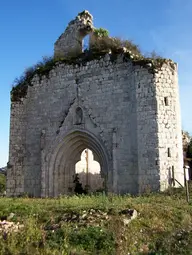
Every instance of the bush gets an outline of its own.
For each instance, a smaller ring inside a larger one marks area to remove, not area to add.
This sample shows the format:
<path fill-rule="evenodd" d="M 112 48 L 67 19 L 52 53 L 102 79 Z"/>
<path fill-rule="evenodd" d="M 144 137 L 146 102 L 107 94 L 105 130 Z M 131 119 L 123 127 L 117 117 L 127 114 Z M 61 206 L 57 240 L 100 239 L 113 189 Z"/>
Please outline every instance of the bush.
<path fill-rule="evenodd" d="M 11 101 L 21 101 L 27 94 L 28 86 L 32 86 L 31 79 L 37 74 L 41 80 L 42 75 L 49 75 L 49 72 L 59 63 L 64 63 L 70 65 L 81 65 L 87 62 L 92 60 L 99 59 L 107 53 L 111 52 L 111 61 L 116 60 L 118 54 L 124 52 L 124 60 L 127 61 L 127 59 L 132 60 L 134 65 L 140 65 L 149 69 L 149 62 L 150 64 L 150 71 L 153 73 L 155 69 L 160 68 L 167 60 L 160 57 L 153 52 L 150 58 L 147 58 L 143 56 L 140 49 L 138 45 L 134 44 L 131 40 L 123 40 L 117 37 L 108 37 L 108 31 L 102 28 L 94 29 L 94 33 L 91 38 L 90 49 L 81 54 L 77 56 L 74 52 L 69 56 L 65 58 L 57 57 L 43 57 L 43 60 L 39 62 L 35 65 L 25 70 L 24 74 L 19 78 L 15 79 L 11 93 Z M 175 64 L 169 63 L 173 69 Z"/>
<path fill-rule="evenodd" d="M 97 29 L 95 29 L 94 32 L 95 36 L 100 37 L 105 37 L 109 36 L 109 31 L 105 29 L 101 28 Z"/>
<path fill-rule="evenodd" d="M 54 231 L 51 230 L 47 232 L 46 237 L 46 244 L 45 244 L 47 248 L 51 249 L 55 249 L 59 250 L 59 251 L 63 249 L 65 242 L 64 242 L 66 234 L 64 230 L 62 229 L 58 229 Z"/>
<path fill-rule="evenodd" d="M 92 40 L 91 45 L 91 50 L 96 51 L 107 51 L 111 50 L 114 53 L 123 48 L 125 48 L 133 54 L 138 55 L 142 55 L 138 45 L 136 45 L 130 40 L 123 40 L 117 37 L 112 38 L 107 36 L 102 36 L 104 37 L 96 37 Z"/>
<path fill-rule="evenodd" d="M 0 193 L 3 193 L 6 189 L 6 176 L 4 174 L 0 174 Z"/>
<path fill-rule="evenodd" d="M 11 93 L 11 101 L 20 101 L 20 98 L 25 97 L 27 93 L 28 86 L 32 86 L 31 81 L 35 74 L 41 75 L 47 75 L 51 69 L 52 69 L 56 62 L 53 57 L 43 57 L 42 61 L 39 62 L 35 65 L 26 69 L 22 75 L 18 78 L 15 79 L 12 86 L 13 86 Z"/>
<path fill-rule="evenodd" d="M 192 139 L 191 139 L 187 149 L 187 158 L 192 158 Z"/>

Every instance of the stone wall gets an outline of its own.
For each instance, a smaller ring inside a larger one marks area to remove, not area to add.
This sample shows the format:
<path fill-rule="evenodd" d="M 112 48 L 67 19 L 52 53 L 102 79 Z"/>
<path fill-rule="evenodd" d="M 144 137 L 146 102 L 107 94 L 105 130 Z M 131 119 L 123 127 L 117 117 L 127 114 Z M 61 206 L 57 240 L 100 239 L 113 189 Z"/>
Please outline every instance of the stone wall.
<path fill-rule="evenodd" d="M 11 106 L 10 132 L 9 153 L 9 161 L 7 167 L 7 187 L 6 185 L 8 195 L 19 195 L 24 193 L 24 174 L 26 154 L 26 105 L 27 101 L 25 100 L 24 99 L 23 103 L 12 103 Z"/>
<path fill-rule="evenodd" d="M 57 57 L 65 57 L 73 55 L 74 56 L 78 56 L 81 52 L 82 54 L 83 39 L 86 35 L 91 33 L 93 29 L 93 18 L 91 14 L 87 11 L 78 14 L 78 16 L 73 20 L 69 23 L 65 31 L 58 39 L 55 43 L 54 48 L 54 56 Z"/>
<path fill-rule="evenodd" d="M 160 183 L 159 168 L 155 161 L 158 159 L 158 150 L 159 150 L 157 134 L 158 130 L 157 123 L 157 112 L 156 89 L 156 85 L 154 81 L 154 74 L 150 73 L 147 69 L 137 66 L 135 70 L 135 84 L 134 84 L 136 92 L 136 109 L 137 123 L 136 121 L 137 132 L 138 148 L 137 146 L 138 155 L 137 153 L 138 167 L 138 178 L 139 192 L 143 192 L 147 190 L 158 190 Z"/>
<path fill-rule="evenodd" d="M 183 162 L 182 139 L 181 122 L 180 115 L 179 94 L 177 74 L 177 65 L 175 65 L 175 71 L 171 68 L 169 66 L 163 65 L 160 71 L 155 75 L 156 91 L 157 106 L 158 114 L 157 125 L 158 123 L 158 129 L 159 153 L 159 158 L 161 189 L 163 190 L 169 186 L 170 177 L 174 177 L 178 181 L 183 184 L 184 177 L 182 169 L 183 169 Z"/>
<path fill-rule="evenodd" d="M 124 62 L 121 56 L 116 63 L 112 62 L 109 55 L 102 59 L 89 62 L 83 66 L 70 66 L 62 64 L 50 72 L 49 77 L 43 77 L 41 81 L 37 75 L 33 80 L 33 87 L 29 87 L 27 95 L 23 103 L 27 105 L 26 111 L 27 119 L 23 126 L 26 132 L 25 143 L 26 147 L 25 160 L 26 164 L 23 166 L 25 179 L 25 188 L 24 192 L 40 195 L 41 171 L 41 157 L 40 140 L 42 130 L 46 130 L 45 141 L 45 154 L 46 156 L 51 146 L 59 135 L 61 138 L 69 131 L 74 128 L 73 118 L 75 111 L 78 106 L 82 106 L 84 117 L 84 125 L 82 128 L 96 135 L 105 145 L 109 160 L 112 160 L 112 156 L 113 143 L 112 143 L 114 128 L 116 131 L 116 150 L 117 172 L 118 180 L 116 180 L 117 185 L 115 189 L 119 192 L 124 191 L 132 191 L 137 192 L 137 160 L 134 155 L 137 146 L 135 124 L 135 115 L 134 111 L 135 106 L 134 83 L 132 78 L 133 68 L 132 64 Z M 110 168 L 109 179 L 112 178 L 113 169 Z M 17 119 L 18 130 L 20 126 L 20 116 Z M 18 147 L 20 147 L 19 141 L 14 140 Z M 129 172 L 127 180 L 124 178 Z M 17 103 L 18 107 L 23 105 Z M 22 115 L 22 111 L 18 114 Z M 119 182 L 123 182 L 121 186 Z"/>
<path fill-rule="evenodd" d="M 172 183 L 171 179 L 174 178 L 182 184 L 184 180 L 183 171 L 182 138 L 180 114 L 179 95 L 177 76 L 177 66 L 175 65 L 164 64 L 161 68 L 156 70 L 155 74 L 147 74 L 147 70 L 143 70 L 139 69 L 136 73 L 136 82 L 135 84 L 137 92 L 137 118 L 138 140 L 139 183 L 140 191 L 147 188 L 154 190 L 161 189 L 159 190 L 164 190 L 169 187 Z M 176 181 L 175 183 L 176 187 L 178 184 Z M 138 77 L 140 77 L 138 82 Z"/>
<path fill-rule="evenodd" d="M 148 190 L 156 191 L 163 190 L 169 186 L 173 175 L 182 185 L 183 181 L 182 168 L 182 146 L 179 99 L 177 75 L 177 68 L 168 62 L 157 68 L 151 68 L 151 64 L 144 65 L 142 61 L 137 63 L 127 58 L 125 54 L 106 54 L 91 60 L 87 60 L 77 64 L 58 62 L 47 75 L 35 75 L 27 89 L 27 93 L 18 101 L 13 99 L 11 109 L 10 150 L 8 170 L 7 192 L 8 196 L 26 193 L 35 196 L 55 196 L 72 193 L 73 177 L 75 170 L 75 165 L 80 159 L 81 152 L 86 148 L 92 149 L 95 159 L 101 164 L 101 176 L 105 179 L 107 191 L 123 194 L 128 193 L 136 194 Z M 90 14 L 84 12 L 71 22 L 65 32 L 55 44 L 55 56 L 62 54 L 66 56 L 70 44 L 70 50 L 75 49 L 77 40 L 73 38 L 72 28 L 78 24 L 92 24 L 88 22 L 91 18 Z M 88 30 L 81 30 L 86 34 Z M 79 35 L 79 25 L 77 30 Z"/>

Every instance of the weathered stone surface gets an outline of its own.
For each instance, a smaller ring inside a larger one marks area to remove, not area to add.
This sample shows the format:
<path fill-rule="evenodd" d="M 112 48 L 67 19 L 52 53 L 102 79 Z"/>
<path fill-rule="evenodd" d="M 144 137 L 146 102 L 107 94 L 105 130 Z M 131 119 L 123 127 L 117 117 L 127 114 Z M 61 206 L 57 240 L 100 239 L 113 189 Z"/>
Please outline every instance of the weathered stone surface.
<path fill-rule="evenodd" d="M 133 65 L 132 61 L 124 61 L 123 55 L 119 54 L 114 62 L 110 59 L 110 53 L 100 58 L 78 65 L 59 64 L 50 71 L 48 76 L 39 77 L 35 76 L 32 82 L 33 86 L 28 87 L 27 95 L 23 98 L 22 102 L 12 102 L 11 109 L 10 143 L 9 162 L 7 172 L 7 196 L 27 193 L 33 196 L 57 196 L 61 194 L 71 194 L 73 190 L 73 176 L 75 172 L 75 165 L 80 159 L 81 152 L 86 148 L 92 149 L 95 159 L 101 164 L 101 174 L 105 179 L 107 191 L 123 194 L 128 193 L 136 194 L 148 190 L 154 191 L 166 189 L 169 185 L 173 172 L 175 178 L 183 184 L 182 162 L 183 164 L 179 95 L 177 76 L 177 67 L 174 71 L 170 64 L 165 64 L 153 74 L 145 67 L 138 65 Z M 65 33 L 61 36 L 62 42 L 55 51 L 55 55 L 59 51 L 66 53 L 65 43 L 70 46 L 69 39 L 64 37 Z M 81 115 L 76 114 L 81 111 Z M 87 15 L 88 19 L 92 16 Z"/>
<path fill-rule="evenodd" d="M 78 15 L 74 20 L 69 23 L 65 31 L 58 39 L 55 43 L 54 48 L 54 53 L 55 57 L 65 57 L 69 55 L 71 56 L 71 55 L 75 56 L 82 52 L 82 41 L 83 39 L 86 35 L 91 33 L 93 29 L 93 18 L 91 14 L 87 11 L 83 11 L 83 12 L 78 14 Z"/>

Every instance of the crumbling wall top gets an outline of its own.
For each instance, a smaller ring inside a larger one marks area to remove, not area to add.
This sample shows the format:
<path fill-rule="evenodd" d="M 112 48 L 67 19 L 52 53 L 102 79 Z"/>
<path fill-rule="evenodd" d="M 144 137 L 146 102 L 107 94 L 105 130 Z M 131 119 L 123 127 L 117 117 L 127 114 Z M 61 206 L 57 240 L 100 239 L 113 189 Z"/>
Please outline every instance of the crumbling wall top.
<path fill-rule="evenodd" d="M 82 43 L 85 36 L 93 31 L 93 16 L 86 10 L 84 10 L 84 11 L 78 14 L 75 19 L 70 22 L 69 23 L 65 31 L 58 39 L 55 43 L 54 48 L 54 56 L 57 57 L 64 57 L 69 55 L 71 56 L 75 56 L 81 53 L 82 53 L 82 47 L 83 49 Z"/>

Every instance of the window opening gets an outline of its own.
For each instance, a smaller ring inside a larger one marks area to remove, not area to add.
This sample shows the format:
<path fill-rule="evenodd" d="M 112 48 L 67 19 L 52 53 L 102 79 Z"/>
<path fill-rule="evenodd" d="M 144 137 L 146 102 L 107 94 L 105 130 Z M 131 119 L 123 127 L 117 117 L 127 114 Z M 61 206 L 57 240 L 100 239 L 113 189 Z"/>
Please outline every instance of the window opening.
<path fill-rule="evenodd" d="M 171 149 L 169 147 L 167 153 L 168 151 L 168 157 L 171 157 Z"/>
<path fill-rule="evenodd" d="M 90 39 L 90 35 L 86 35 L 83 40 L 83 49 L 82 49 L 84 53 L 86 50 L 89 50 Z"/>
<path fill-rule="evenodd" d="M 79 106 L 76 110 L 76 119 L 75 124 L 79 125 L 82 124 L 83 116 L 83 112 L 81 108 Z"/>
<path fill-rule="evenodd" d="M 167 106 L 169 105 L 168 98 L 169 97 L 164 97 L 164 101 L 166 107 Z"/>

